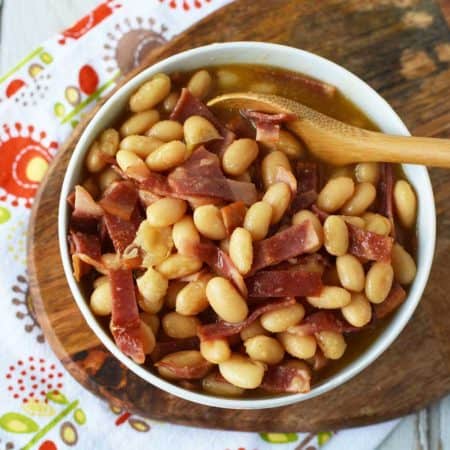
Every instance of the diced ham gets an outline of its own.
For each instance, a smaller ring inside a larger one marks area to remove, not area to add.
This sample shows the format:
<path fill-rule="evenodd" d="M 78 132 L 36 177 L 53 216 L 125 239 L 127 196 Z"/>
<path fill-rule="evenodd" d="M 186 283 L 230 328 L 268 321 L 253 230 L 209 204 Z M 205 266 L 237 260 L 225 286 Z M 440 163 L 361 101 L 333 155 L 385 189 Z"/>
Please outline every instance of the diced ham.
<path fill-rule="evenodd" d="M 93 199 L 89 192 L 84 187 L 77 185 L 73 193 L 68 197 L 68 201 L 73 207 L 70 223 L 70 229 L 86 233 L 95 234 L 97 231 L 99 220 L 103 214 L 103 210 Z"/>
<path fill-rule="evenodd" d="M 245 117 L 250 120 L 256 129 L 256 141 L 271 142 L 277 142 L 279 139 L 280 124 L 282 123 L 291 121 L 296 119 L 296 114 L 287 113 L 271 114 L 248 110 L 242 110 L 241 114 Z"/>
<path fill-rule="evenodd" d="M 126 168 L 124 174 L 126 178 L 140 182 L 144 180 L 150 176 L 151 175 L 151 171 L 143 161 L 139 161 L 138 163 L 134 164 L 131 165 Z"/>
<path fill-rule="evenodd" d="M 150 356 L 151 356 L 152 361 L 157 361 L 168 354 L 184 350 L 193 350 L 198 349 L 199 345 L 199 340 L 197 336 L 188 338 L 180 339 L 175 339 L 167 341 L 160 341 L 156 343 L 155 347 Z"/>
<path fill-rule="evenodd" d="M 319 332 L 326 331 L 331 331 L 343 333 L 348 333 L 362 329 L 360 328 L 353 327 L 342 320 L 332 311 L 318 311 L 309 315 L 299 324 L 288 328 L 288 332 L 300 336 L 305 336 L 312 335 Z"/>
<path fill-rule="evenodd" d="M 228 235 L 229 237 L 234 230 L 234 229 L 243 225 L 244 219 L 247 211 L 244 202 L 239 201 L 227 205 L 221 208 L 220 212 Z"/>
<path fill-rule="evenodd" d="M 319 185 L 319 178 L 317 164 L 312 162 L 304 162 L 302 161 L 297 163 L 297 176 L 298 186 L 296 195 L 291 203 L 291 211 L 294 213 L 300 210 L 310 208 L 313 203 L 317 200 Z"/>
<path fill-rule="evenodd" d="M 279 139 L 280 125 L 276 123 L 272 122 L 268 122 L 253 120 L 256 130 L 256 135 L 255 140 L 259 142 L 270 142 L 268 143 L 278 142 Z"/>
<path fill-rule="evenodd" d="M 141 204 L 144 209 L 146 208 L 156 201 L 162 198 L 163 197 L 152 192 L 147 190 L 139 189 L 138 194 L 139 200 Z"/>
<path fill-rule="evenodd" d="M 267 312 L 273 311 L 296 304 L 295 297 L 281 300 L 269 302 L 263 305 L 259 306 L 249 315 L 245 321 L 237 323 L 231 323 L 223 321 L 218 321 L 220 322 L 205 325 L 201 325 L 198 329 L 198 335 L 201 341 L 216 339 L 235 335 L 239 333 L 254 322 L 258 317 Z"/>
<path fill-rule="evenodd" d="M 228 187 L 231 192 L 231 197 L 228 201 L 242 201 L 249 206 L 256 202 L 258 198 L 257 191 L 254 183 L 227 179 L 226 178 Z M 218 197 L 223 198 L 219 194 Z M 224 200 L 228 200 L 225 197 Z"/>
<path fill-rule="evenodd" d="M 147 191 L 145 192 L 150 192 L 155 195 L 163 197 L 164 196 L 172 196 L 172 191 L 165 176 L 154 172 L 151 172 L 149 176 L 145 179 L 140 182 L 139 186 L 140 190 Z"/>
<path fill-rule="evenodd" d="M 72 255 L 72 262 L 73 274 L 76 281 L 81 281 L 82 277 L 91 271 L 91 266 L 82 260 L 79 255 Z"/>
<path fill-rule="evenodd" d="M 349 245 L 348 252 L 360 258 L 385 262 L 389 262 L 391 258 L 392 249 L 394 241 L 392 237 L 380 235 L 355 226 L 347 222 L 346 224 L 349 231 Z"/>
<path fill-rule="evenodd" d="M 101 257 L 101 250 L 100 239 L 95 235 L 78 232 L 74 231 L 70 231 L 69 237 L 71 245 L 71 253 L 79 255 L 85 255 L 87 259 L 97 261 L 99 261 Z"/>
<path fill-rule="evenodd" d="M 210 177 L 215 178 L 219 178 L 224 176 L 221 168 L 219 158 L 214 153 L 209 152 L 203 145 L 195 150 L 192 154 L 180 167 L 184 171 L 193 175 L 200 176 Z"/>
<path fill-rule="evenodd" d="M 224 139 L 226 139 L 230 133 L 234 136 L 234 134 L 223 125 L 215 116 L 206 105 L 197 98 L 191 94 L 189 90 L 185 88 L 183 88 L 177 103 L 170 117 L 171 120 L 176 120 L 183 123 L 188 118 L 193 115 L 197 115 L 206 119 L 213 124 Z"/>
<path fill-rule="evenodd" d="M 391 235 L 395 238 L 395 232 L 393 210 L 393 195 L 394 181 L 393 164 L 389 163 L 381 163 L 381 178 L 378 187 L 380 201 L 379 202 L 379 213 L 389 218 L 392 224 L 392 230 Z"/>
<path fill-rule="evenodd" d="M 67 198 L 67 202 L 72 209 L 72 211 L 75 207 L 75 190 L 69 194 Z"/>
<path fill-rule="evenodd" d="M 393 287 L 385 300 L 381 303 L 374 305 L 374 314 L 376 319 L 381 319 L 392 313 L 396 309 L 405 301 L 407 295 L 405 291 L 400 284 L 394 283 Z"/>
<path fill-rule="evenodd" d="M 122 268 L 133 269 L 142 268 L 143 258 L 142 253 L 140 248 L 131 244 L 124 251 L 119 260 Z"/>
<path fill-rule="evenodd" d="M 246 279 L 246 283 L 249 297 L 302 297 L 319 295 L 322 289 L 321 273 L 317 272 L 308 272 L 304 270 L 272 270 L 270 271 L 259 271 L 253 276 Z"/>
<path fill-rule="evenodd" d="M 319 238 L 313 226 L 308 219 L 300 224 L 294 225 L 264 240 L 255 242 L 253 248 L 254 257 L 253 259 L 252 274 L 265 267 L 277 264 L 281 262 L 300 255 L 306 253 L 316 247 L 319 242 Z"/>
<path fill-rule="evenodd" d="M 277 166 L 275 169 L 274 182 L 283 182 L 289 186 L 292 194 L 291 198 L 295 198 L 297 191 L 298 186 L 297 184 L 297 180 L 294 175 L 291 171 L 282 166 Z"/>
<path fill-rule="evenodd" d="M 198 258 L 207 264 L 216 274 L 228 279 L 234 283 L 235 285 L 246 298 L 247 294 L 247 291 L 245 283 L 242 276 L 237 269 L 228 254 L 210 242 L 192 243 L 190 247 L 185 249 L 186 253 Z"/>
<path fill-rule="evenodd" d="M 72 257 L 72 264 L 74 272 L 74 276 L 77 281 L 80 281 L 82 277 L 90 271 L 92 267 L 96 267 L 100 265 L 101 255 L 101 245 L 98 236 L 77 231 L 70 231 L 69 237 L 70 249 Z"/>
<path fill-rule="evenodd" d="M 318 371 L 324 368 L 328 364 L 329 360 L 323 353 L 321 349 L 318 347 L 315 354 L 312 358 L 308 359 L 308 363 L 312 366 L 313 371 Z"/>
<path fill-rule="evenodd" d="M 144 347 L 141 324 L 137 304 L 135 293 L 135 287 L 131 270 L 118 269 L 120 270 L 110 270 L 108 276 L 111 288 L 112 302 L 112 312 L 110 329 L 116 344 L 123 353 L 133 359 L 136 363 L 141 364 L 145 361 Z"/>
<path fill-rule="evenodd" d="M 323 274 L 324 270 L 332 265 L 329 256 L 318 253 L 314 253 L 312 254 L 304 255 L 296 259 L 296 263 L 294 265 L 295 271 L 298 267 L 305 271 L 316 272 Z"/>
<path fill-rule="evenodd" d="M 99 219 L 103 214 L 103 210 L 101 206 L 95 202 L 91 195 L 83 186 L 78 185 L 75 186 L 74 209 L 72 215 L 78 217 L 90 218 L 94 218 Z"/>
<path fill-rule="evenodd" d="M 179 365 L 176 361 L 169 359 L 161 360 L 153 364 L 157 367 L 162 367 L 169 371 L 178 378 L 189 379 L 193 380 L 202 378 L 208 373 L 212 366 L 212 364 L 206 360 L 203 359 L 194 365 Z"/>
<path fill-rule="evenodd" d="M 139 214 L 136 207 L 133 213 L 130 221 L 126 220 L 114 215 L 109 214 L 105 214 L 104 218 L 103 218 L 105 226 L 113 244 L 114 248 L 118 253 L 122 254 L 125 250 L 133 241 L 140 223 Z"/>
<path fill-rule="evenodd" d="M 304 393 L 310 391 L 311 376 L 311 372 L 309 368 L 306 364 L 302 367 L 297 367 L 279 364 L 281 365 L 270 366 L 266 372 L 260 387 L 268 392 L 279 393 Z"/>
<path fill-rule="evenodd" d="M 109 214 L 116 216 L 124 220 L 129 220 L 135 208 L 138 198 L 138 192 L 133 183 L 128 181 L 121 181 L 114 183 L 108 187 L 99 203 L 103 210 Z"/>
<path fill-rule="evenodd" d="M 206 196 L 195 196 L 180 192 L 175 192 L 168 183 L 167 177 L 158 173 L 150 172 L 148 176 L 139 183 L 139 196 L 141 200 L 149 204 L 163 197 L 169 197 L 182 199 L 188 201 L 194 208 L 200 205 L 220 202 L 222 200 Z"/>
<path fill-rule="evenodd" d="M 242 201 L 246 204 L 251 204 L 255 202 L 257 198 L 257 194 L 255 184 L 248 182 L 241 182 L 229 179 L 224 176 L 220 167 L 220 162 L 217 156 L 212 153 L 207 151 L 203 146 L 194 151 L 190 158 L 184 163 L 171 172 L 168 177 L 168 183 L 173 195 L 213 197 L 228 201 Z"/>

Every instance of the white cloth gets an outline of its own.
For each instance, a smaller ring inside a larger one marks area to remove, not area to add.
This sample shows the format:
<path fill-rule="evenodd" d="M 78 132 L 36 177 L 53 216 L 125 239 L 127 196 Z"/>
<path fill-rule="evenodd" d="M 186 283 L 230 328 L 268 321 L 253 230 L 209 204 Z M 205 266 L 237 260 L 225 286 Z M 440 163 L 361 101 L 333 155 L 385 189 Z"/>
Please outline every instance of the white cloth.
<path fill-rule="evenodd" d="M 57 151 L 59 145 L 68 137 L 79 118 L 94 105 L 97 99 L 113 87 L 115 80 L 137 63 L 149 47 L 165 41 L 227 2 L 223 0 L 109 0 L 101 4 L 72 27 L 42 44 L 0 79 L 0 297 L 2 304 L 0 323 L 0 448 L 53 450 L 65 447 L 69 444 L 84 450 L 134 449 L 144 447 L 159 450 L 171 449 L 183 442 L 183 450 L 222 450 L 279 448 L 285 450 L 314 449 L 328 442 L 326 450 L 356 448 L 362 450 L 375 448 L 395 425 L 395 421 L 369 427 L 333 433 L 305 434 L 263 434 L 204 430 L 172 425 L 126 415 L 124 411 L 115 411 L 105 402 L 86 391 L 69 376 L 46 344 L 27 301 L 26 265 L 25 256 L 26 233 L 32 200 L 47 164 Z"/>

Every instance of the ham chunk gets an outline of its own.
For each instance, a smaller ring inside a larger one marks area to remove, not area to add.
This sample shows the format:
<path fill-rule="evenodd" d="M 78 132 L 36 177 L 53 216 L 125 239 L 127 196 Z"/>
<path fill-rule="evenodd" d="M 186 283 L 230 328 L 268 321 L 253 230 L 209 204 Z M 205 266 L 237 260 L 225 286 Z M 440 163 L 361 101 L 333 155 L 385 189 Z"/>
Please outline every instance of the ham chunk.
<path fill-rule="evenodd" d="M 264 240 L 255 242 L 253 251 L 254 255 L 252 270 L 252 274 L 265 267 L 277 264 L 281 262 L 308 252 L 316 247 L 319 242 L 319 238 L 314 228 L 309 220 L 297 225 L 293 225 L 286 229 Z"/>
<path fill-rule="evenodd" d="M 272 270 L 270 271 L 260 271 L 250 278 L 246 279 L 247 288 L 249 297 L 301 297 L 319 295 L 322 288 L 321 273 L 317 272 L 310 272 L 303 270 Z"/>
<path fill-rule="evenodd" d="M 67 200 L 73 209 L 71 217 L 70 226 L 71 229 L 86 233 L 91 233 L 93 234 L 97 232 L 99 221 L 104 213 L 102 207 L 93 199 L 91 195 L 84 187 L 77 185 L 73 193 L 69 196 Z"/>
<path fill-rule="evenodd" d="M 246 204 L 250 205 L 257 200 L 257 193 L 255 185 L 249 182 L 243 182 L 227 179 L 223 174 L 220 167 L 220 161 L 216 155 L 208 151 L 203 147 L 199 147 L 187 161 L 169 174 L 168 181 L 170 188 L 175 195 L 200 196 L 218 198 L 227 201 L 242 201 Z"/>
<path fill-rule="evenodd" d="M 216 117 L 206 105 L 197 98 L 191 94 L 189 90 L 185 88 L 183 88 L 177 103 L 170 117 L 171 120 L 176 120 L 183 123 L 188 117 L 195 115 L 201 116 L 211 122 L 221 135 L 223 138 L 228 140 L 232 135 L 234 138 L 234 133 L 227 129 Z"/>
<path fill-rule="evenodd" d="M 125 220 L 116 215 L 106 214 L 103 219 L 105 227 L 115 249 L 119 254 L 123 254 L 125 250 L 134 240 L 141 220 L 139 212 L 136 207 L 132 215 L 131 220 Z"/>
<path fill-rule="evenodd" d="M 204 341 L 227 337 L 235 335 L 239 333 L 248 326 L 250 325 L 259 317 L 265 313 L 297 304 L 295 298 L 291 298 L 268 302 L 263 305 L 257 307 L 243 322 L 235 323 L 231 323 L 223 321 L 218 321 L 220 322 L 205 325 L 201 325 L 198 329 L 198 335 L 200 339 Z"/>
<path fill-rule="evenodd" d="M 225 206 L 220 210 L 227 234 L 229 236 L 231 235 L 235 228 L 240 227 L 243 225 L 246 213 L 246 208 L 244 202 L 238 201 Z"/>
<path fill-rule="evenodd" d="M 312 162 L 304 162 L 302 161 L 297 163 L 297 192 L 291 204 L 291 211 L 294 213 L 300 210 L 308 208 L 316 201 L 318 196 L 319 180 L 317 164 Z"/>
<path fill-rule="evenodd" d="M 99 203 L 100 205 L 106 213 L 116 216 L 124 220 L 130 220 L 132 214 L 138 201 L 138 191 L 132 182 L 126 181 L 121 181 L 114 183 L 108 187 Z"/>
<path fill-rule="evenodd" d="M 333 311 L 318 311 L 307 316 L 300 324 L 293 326 L 288 329 L 288 332 L 300 336 L 305 336 L 312 335 L 319 332 L 326 331 L 330 331 L 343 333 L 347 333 L 360 330 L 361 328 L 354 327 L 350 325 L 342 319 L 340 319 Z"/>
<path fill-rule="evenodd" d="M 74 276 L 77 281 L 80 281 L 83 276 L 90 272 L 91 268 L 99 266 L 101 258 L 101 246 L 99 237 L 95 235 L 72 230 L 69 235 L 70 250 L 72 257 L 72 263 L 74 272 Z"/>
<path fill-rule="evenodd" d="M 101 206 L 95 202 L 91 195 L 84 187 L 79 185 L 75 186 L 74 209 L 72 215 L 76 217 L 94 218 L 99 219 L 103 214 L 103 210 Z"/>
<path fill-rule="evenodd" d="M 295 114 L 289 113 L 285 113 L 271 114 L 249 110 L 244 110 L 240 112 L 245 117 L 250 120 L 256 129 L 256 141 L 273 142 L 277 142 L 279 139 L 280 124 L 286 122 L 291 121 L 296 119 Z"/>
<path fill-rule="evenodd" d="M 393 287 L 387 297 L 382 303 L 374 305 L 374 314 L 377 319 L 381 319 L 392 313 L 396 309 L 405 301 L 407 295 L 405 290 L 398 283 L 394 283 Z"/>
<path fill-rule="evenodd" d="M 123 353 L 133 359 L 136 363 L 141 364 L 145 362 L 144 345 L 142 332 L 135 293 L 135 288 L 131 270 L 120 269 L 118 270 L 110 270 L 108 276 L 111 288 L 112 300 L 112 313 L 110 329 L 116 344 Z"/>
<path fill-rule="evenodd" d="M 368 231 L 364 230 L 349 223 L 346 223 L 349 231 L 349 247 L 348 252 L 358 257 L 377 261 L 390 262 L 391 258 L 392 249 L 394 241 L 391 237 L 381 235 Z"/>
<path fill-rule="evenodd" d="M 302 393 L 310 391 L 311 376 L 311 372 L 309 368 L 306 364 L 299 364 L 298 367 L 294 365 L 290 366 L 283 364 L 269 367 L 263 379 L 261 386 L 261 388 L 269 392 L 278 393 Z"/>
<path fill-rule="evenodd" d="M 233 282 L 243 295 L 247 297 L 247 291 L 245 283 L 242 276 L 235 266 L 228 254 L 210 242 L 205 242 L 199 243 L 192 244 L 186 249 L 186 253 L 198 258 L 204 262 L 218 275 L 228 279 Z"/>

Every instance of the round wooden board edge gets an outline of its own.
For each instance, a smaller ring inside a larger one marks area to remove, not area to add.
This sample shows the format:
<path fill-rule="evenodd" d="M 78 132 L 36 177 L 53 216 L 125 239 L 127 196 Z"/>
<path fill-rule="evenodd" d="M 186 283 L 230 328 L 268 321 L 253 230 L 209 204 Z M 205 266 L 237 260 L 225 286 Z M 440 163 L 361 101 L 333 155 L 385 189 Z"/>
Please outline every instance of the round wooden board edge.
<path fill-rule="evenodd" d="M 76 142 L 78 134 L 93 116 L 101 105 L 100 103 L 77 128 L 60 151 L 55 159 L 52 163 L 35 199 L 30 222 L 30 231 L 28 237 L 31 239 L 35 224 L 36 215 L 41 194 L 44 190 L 46 185 L 47 179 L 51 174 L 51 170 L 66 151 L 70 151 L 70 147 Z M 209 20 L 209 15 L 183 33 L 177 36 L 166 44 L 152 52 L 143 65 L 137 68 L 122 81 L 112 92 L 117 89 L 130 78 L 158 60 L 159 58 L 165 57 L 177 51 L 172 52 L 171 49 L 177 42 L 182 42 L 183 35 L 187 34 L 198 25 Z M 52 349 L 63 363 L 73 377 L 85 387 L 98 396 L 98 391 L 84 384 L 85 379 L 76 371 L 72 374 L 70 356 L 67 360 L 68 355 L 64 350 L 56 335 L 47 331 L 52 327 L 42 327 Z M 406 408 L 397 411 L 391 416 L 376 417 L 368 415 L 360 417 L 352 423 L 344 425 L 345 427 L 367 425 L 369 419 L 371 423 L 376 423 L 394 418 L 400 415 L 407 414 L 420 409 L 434 399 L 427 399 L 427 401 L 415 405 L 414 409 Z M 42 300 L 34 269 L 32 263 L 34 257 L 29 240 L 28 245 L 28 266 L 30 285 L 30 293 L 34 302 Z M 36 312 L 39 322 L 44 325 L 51 325 L 48 319 L 45 315 L 45 309 L 41 303 L 42 308 L 36 308 Z M 180 423 L 192 426 L 192 423 L 181 420 L 173 423 Z M 318 431 L 324 427 L 308 428 L 308 431 Z M 227 5 L 211 14 L 215 14 L 229 6 Z M 329 428 L 337 429 L 333 424 L 329 424 Z M 201 426 L 214 427 L 214 425 L 197 425 L 195 426 Z M 250 431 L 246 427 L 243 431 Z M 279 430 L 282 431 L 293 431 L 291 430 Z M 113 94 L 109 93 L 108 97 Z M 383 358 L 382 354 L 379 358 Z"/>

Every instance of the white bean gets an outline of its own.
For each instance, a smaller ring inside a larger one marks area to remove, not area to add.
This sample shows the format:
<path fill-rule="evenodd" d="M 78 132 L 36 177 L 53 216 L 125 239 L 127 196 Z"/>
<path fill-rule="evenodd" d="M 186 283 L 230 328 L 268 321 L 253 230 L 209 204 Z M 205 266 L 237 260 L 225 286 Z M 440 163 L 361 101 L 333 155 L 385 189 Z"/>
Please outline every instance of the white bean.
<path fill-rule="evenodd" d="M 250 271 L 253 260 L 253 250 L 252 237 L 249 231 L 244 228 L 238 227 L 231 233 L 229 248 L 229 254 L 234 264 L 241 274 L 245 275 Z"/>
<path fill-rule="evenodd" d="M 317 204 L 319 208 L 329 213 L 334 212 L 341 208 L 345 203 L 348 200 L 352 197 L 355 188 L 353 180 L 348 177 L 337 177 L 329 180 L 319 194 L 317 201 Z"/>
<path fill-rule="evenodd" d="M 244 389 L 254 389 L 261 385 L 264 374 L 264 365 L 258 361 L 253 361 L 249 358 L 239 354 L 232 354 L 230 358 L 219 364 L 219 369 L 222 376 L 230 383 Z"/>
<path fill-rule="evenodd" d="M 395 183 L 393 195 L 396 214 L 400 222 L 403 226 L 407 228 L 411 228 L 414 224 L 416 220 L 417 203 L 416 196 L 411 186 L 407 181 L 403 180 L 399 180 Z"/>
<path fill-rule="evenodd" d="M 193 217 L 194 223 L 199 232 L 207 238 L 215 240 L 220 240 L 226 238 L 227 234 L 220 210 L 214 205 L 203 205 L 205 206 L 200 206 L 195 209 Z"/>
<path fill-rule="evenodd" d="M 377 304 L 383 302 L 388 295 L 391 289 L 393 281 L 394 273 L 392 266 L 388 263 L 379 262 L 375 262 L 368 271 L 366 276 L 365 293 L 368 299 L 373 303 Z"/>
<path fill-rule="evenodd" d="M 243 321 L 247 317 L 248 311 L 248 307 L 246 302 L 229 280 L 221 277 L 215 277 L 208 281 L 206 289 L 206 295 L 213 310 L 225 321 L 235 323 Z"/>

